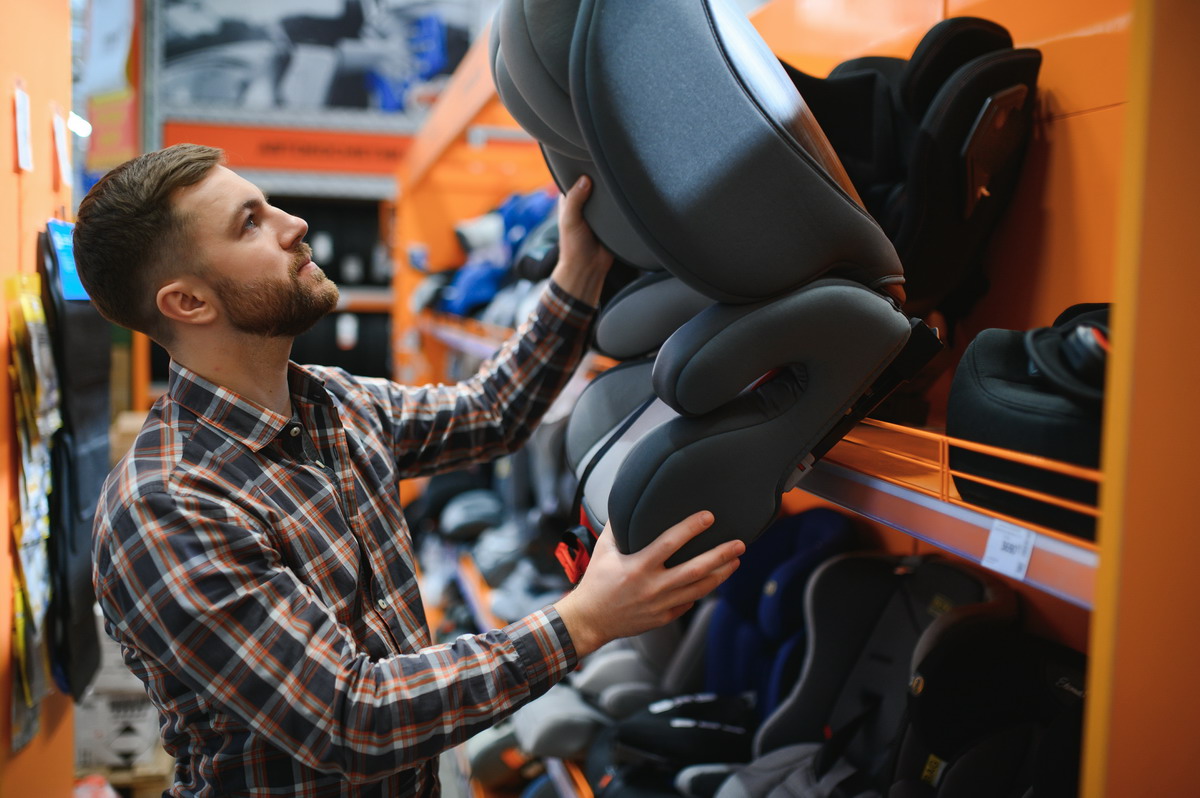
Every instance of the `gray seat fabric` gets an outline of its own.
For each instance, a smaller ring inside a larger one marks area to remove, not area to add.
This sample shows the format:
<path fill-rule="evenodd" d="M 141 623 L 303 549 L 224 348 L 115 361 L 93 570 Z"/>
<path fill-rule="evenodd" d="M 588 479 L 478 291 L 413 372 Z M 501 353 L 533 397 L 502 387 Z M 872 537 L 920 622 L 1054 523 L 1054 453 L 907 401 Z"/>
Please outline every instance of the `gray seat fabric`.
<path fill-rule="evenodd" d="M 712 298 L 695 290 L 668 272 L 658 271 L 643 274 L 625 286 L 604 304 L 597 318 L 593 333 L 593 345 L 602 354 L 621 360 L 652 355 L 683 324 L 714 303 Z"/>
<path fill-rule="evenodd" d="M 499 95 L 517 121 L 539 140 L 555 181 L 564 189 L 586 172 L 596 185 L 584 212 L 598 237 L 618 258 L 643 269 L 666 268 L 671 278 L 642 277 L 606 309 L 597 325 L 597 346 L 622 358 L 656 351 L 650 392 L 640 372 L 603 374 L 575 412 L 568 435 L 569 457 L 582 481 L 581 506 L 596 529 L 610 521 L 620 549 L 635 551 L 690 512 L 712 509 L 717 523 L 674 558 L 678 561 L 731 538 L 753 540 L 778 512 L 781 491 L 842 432 L 846 417 L 865 414 L 862 398 L 910 340 L 912 325 L 897 306 L 904 275 L 894 248 L 862 204 L 848 177 L 790 78 L 739 9 L 721 0 L 504 0 L 493 23 L 492 62 Z M 747 390 L 767 373 L 774 378 Z"/>
<path fill-rule="evenodd" d="M 869 553 L 854 553 L 833 558 L 818 568 L 809 582 L 804 607 L 809 643 L 802 673 L 786 699 L 761 725 L 754 740 L 754 760 L 748 765 L 733 768 L 716 792 L 717 798 L 812 798 L 881 795 L 890 785 L 893 750 L 905 726 L 909 680 L 928 650 L 947 634 L 981 622 L 1012 625 L 1018 618 L 1017 597 L 1008 587 L 985 572 L 961 566 L 943 557 L 900 557 Z"/>

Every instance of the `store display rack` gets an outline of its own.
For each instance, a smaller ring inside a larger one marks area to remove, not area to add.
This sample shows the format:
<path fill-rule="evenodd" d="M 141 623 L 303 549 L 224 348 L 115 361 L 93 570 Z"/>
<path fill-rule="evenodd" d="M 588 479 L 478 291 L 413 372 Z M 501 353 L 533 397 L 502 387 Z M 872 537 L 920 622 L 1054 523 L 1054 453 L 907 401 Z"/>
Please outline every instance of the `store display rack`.
<path fill-rule="evenodd" d="M 1165 355 L 1164 340 L 1186 347 L 1194 338 L 1181 331 L 1196 301 L 1177 276 L 1180 253 L 1190 251 L 1190 194 L 1200 161 L 1188 144 L 1197 127 L 1196 114 L 1182 114 L 1194 89 L 1179 65 L 1193 59 L 1200 12 L 1181 0 L 1078 0 L 1049 6 L 1036 0 L 929 0 L 900 4 L 884 0 L 837 0 L 819 5 L 797 0 L 769 0 L 749 16 L 769 48 L 789 64 L 815 76 L 864 53 L 907 58 L 923 33 L 946 16 L 979 16 L 1004 24 L 1019 46 L 1036 46 L 1043 54 L 1036 129 L 1016 198 L 988 250 L 988 269 L 997 277 L 960 332 L 965 341 L 984 328 L 1028 329 L 1049 324 L 1063 308 L 1079 302 L 1112 301 L 1117 338 L 1110 355 L 1101 472 L 1072 473 L 1101 486 L 1095 543 L 975 507 L 961 500 L 946 455 L 950 446 L 971 448 L 935 430 L 892 428 L 869 420 L 850 432 L 784 500 L 789 509 L 824 500 L 861 514 L 890 551 L 946 550 L 978 563 L 994 564 L 995 549 L 1028 551 L 1027 560 L 1001 562 L 1029 602 L 1031 626 L 1088 654 L 1088 702 L 1080 795 L 1183 794 L 1194 780 L 1187 768 L 1199 752 L 1193 735 L 1160 732 L 1183 728 L 1200 710 L 1200 691 L 1186 689 L 1193 652 L 1180 631 L 1200 625 L 1200 603 L 1186 600 L 1196 575 L 1185 532 L 1195 527 L 1192 496 L 1200 428 L 1180 420 L 1179 398 L 1195 392 L 1187 356 Z M 397 244 L 426 243 L 430 252 L 454 253 L 453 223 L 545 178 L 533 147 L 496 138 L 474 146 L 468 131 L 480 125 L 512 126 L 491 85 L 483 44 L 463 62 L 436 115 L 440 124 L 417 135 L 409 184 L 402 169 Z M 407 299 L 426 272 L 398 266 L 396 290 L 397 378 L 444 379 L 450 355 L 470 347 L 478 357 L 487 346 L 469 325 L 414 316 Z M 454 268 L 451 259 L 428 258 L 432 270 Z M 1178 764 L 1145 769 L 1145 761 Z"/>
<path fill-rule="evenodd" d="M 1102 472 L 1027 454 L 951 438 L 937 431 L 907 427 L 867 418 L 834 447 L 801 481 L 796 488 L 973 562 L 993 569 L 1084 609 L 1092 609 L 1099 555 L 1096 544 L 1061 532 L 987 510 L 963 501 L 954 487 L 955 472 L 950 468 L 949 448 L 953 445 L 1017 463 L 1100 483 Z M 418 328 L 454 351 L 485 359 L 511 334 L 511 330 L 445 314 L 426 311 L 418 317 Z M 1010 484 L 989 482 L 992 486 L 1094 516 L 1098 509 Z M 1028 553 L 992 562 L 988 554 L 989 540 L 996 547 L 1001 540 L 1022 543 Z M 610 359 L 596 357 L 601 368 L 611 365 Z"/>
<path fill-rule="evenodd" d="M 1095 543 L 981 508 L 963 501 L 954 487 L 954 477 L 960 475 L 950 467 L 949 450 L 952 446 L 988 454 L 998 458 L 1100 483 L 1102 476 L 1099 471 L 949 437 L 936 431 L 904 427 L 867 418 L 838 444 L 801 481 L 798 488 L 973 562 L 995 569 L 1032 587 L 1086 609 L 1092 609 L 1100 554 Z M 1010 484 L 983 479 L 991 486 L 1090 515 L 1098 515 L 1098 509 Z M 1012 556 L 993 559 L 1006 542 L 1023 549 Z"/>

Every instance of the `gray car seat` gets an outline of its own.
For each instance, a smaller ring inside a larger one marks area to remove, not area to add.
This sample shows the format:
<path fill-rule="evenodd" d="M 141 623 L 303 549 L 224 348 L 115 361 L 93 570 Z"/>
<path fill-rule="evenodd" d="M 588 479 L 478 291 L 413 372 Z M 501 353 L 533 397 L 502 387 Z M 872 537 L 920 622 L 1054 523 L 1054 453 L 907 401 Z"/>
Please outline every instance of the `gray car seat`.
<path fill-rule="evenodd" d="M 753 742 L 754 761 L 732 769 L 713 767 L 682 772 L 677 783 L 686 794 L 739 798 L 774 794 L 818 798 L 884 794 L 891 782 L 893 750 L 906 725 L 907 689 L 912 673 L 932 645 L 950 632 L 980 622 L 1012 624 L 1019 618 L 1016 595 L 999 580 L 982 571 L 939 557 L 905 557 L 859 553 L 834 558 L 819 568 L 810 581 L 803 607 L 810 641 L 801 675 L 782 704 L 761 725 Z"/>
<path fill-rule="evenodd" d="M 552 174 L 562 188 L 586 172 L 596 186 L 584 212 L 599 239 L 622 260 L 645 270 L 665 269 L 703 299 L 707 307 L 679 326 L 657 350 L 649 384 L 654 396 L 634 421 L 622 418 L 597 437 L 611 440 L 584 482 L 593 529 L 609 521 L 622 551 L 639 550 L 666 528 L 699 509 L 713 510 L 717 522 L 676 556 L 680 561 L 729 539 L 753 540 L 777 514 L 781 493 L 894 386 L 919 369 L 940 347 L 934 334 L 901 312 L 903 271 L 891 242 L 871 217 L 794 84 L 741 12 L 723 0 L 644 2 L 625 0 L 504 0 L 496 17 L 491 43 L 493 73 L 501 100 L 520 124 L 540 141 Z M 599 431 L 594 419 L 584 420 L 591 433 Z"/>

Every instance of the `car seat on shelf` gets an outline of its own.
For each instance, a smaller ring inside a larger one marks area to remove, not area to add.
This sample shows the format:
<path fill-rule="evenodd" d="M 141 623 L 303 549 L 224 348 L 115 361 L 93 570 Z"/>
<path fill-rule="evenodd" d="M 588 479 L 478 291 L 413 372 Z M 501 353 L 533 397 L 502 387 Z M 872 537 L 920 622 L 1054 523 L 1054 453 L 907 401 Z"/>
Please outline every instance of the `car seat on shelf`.
<path fill-rule="evenodd" d="M 1072 798 L 1078 795 L 1086 657 L 1073 649 L 1034 636 L 1008 623 L 982 619 L 947 630 L 927 641 L 914 659 L 917 663 L 908 691 L 908 723 L 896 743 L 893 779 L 887 798 Z"/>
<path fill-rule="evenodd" d="M 939 22 L 925 34 L 909 59 L 869 56 L 843 62 L 822 79 L 782 64 L 824 132 L 869 212 L 878 220 L 897 251 L 905 272 L 906 313 L 923 318 L 935 310 L 946 323 L 953 326 L 985 291 L 984 247 L 1013 197 L 1033 125 L 1040 52 L 1030 48 L 1014 48 L 1009 32 L 995 22 L 971 17 L 956 17 Z M 623 300 L 633 299 L 642 288 L 653 292 L 653 302 L 668 315 L 654 320 L 658 345 L 678 326 L 704 307 L 702 294 L 689 291 L 668 274 L 655 274 L 626 288 Z M 635 301 L 626 308 L 606 306 L 597 325 L 597 347 L 605 351 L 606 333 L 620 334 L 636 324 L 645 306 Z M 658 346 L 648 346 L 634 354 L 646 354 Z"/>
<path fill-rule="evenodd" d="M 1050 326 L 1027 331 L 992 329 L 982 331 L 970 342 L 956 371 L 947 404 L 946 430 L 949 436 L 1094 469 L 1099 467 L 1103 394 L 1109 334 L 1107 304 L 1081 304 L 1065 309 Z M 1088 539 L 1095 537 L 1096 516 L 1085 510 L 1096 507 L 1098 488 L 1094 481 L 952 445 L 948 458 L 956 486 L 964 500 L 1002 513 Z M 1045 495 L 1049 501 L 1005 489 L 1006 484 Z M 1055 498 L 1074 504 L 1052 504 Z"/>
<path fill-rule="evenodd" d="M 938 22 L 922 38 L 909 59 L 869 56 L 840 63 L 824 79 L 784 66 L 829 139 L 866 206 L 893 243 L 905 268 L 906 312 L 922 317 L 937 308 L 951 322 L 964 315 L 985 288 L 981 250 L 1012 198 L 1031 133 L 1041 55 L 1035 48 L 1014 48 L 1009 31 L 994 22 L 974 17 L 955 17 Z"/>
<path fill-rule="evenodd" d="M 818 508 L 774 522 L 742 559 L 742 566 L 691 616 L 685 630 L 679 623 L 610 645 L 589 656 L 553 697 L 549 693 L 514 714 L 518 737 L 526 751 L 536 756 L 580 757 L 607 725 L 615 722 L 624 732 L 608 742 L 634 746 L 646 756 L 656 756 L 644 742 L 662 737 L 665 724 L 681 725 L 686 718 L 702 723 L 691 740 L 697 751 L 727 744 L 724 736 L 705 725 L 717 719 L 732 730 L 732 738 L 748 742 L 759 717 L 767 713 L 794 678 L 804 651 L 803 617 L 796 610 L 809 574 L 823 561 L 853 545 L 853 529 L 849 516 L 830 509 Z M 573 710 L 581 704 L 602 711 L 603 717 Z M 678 749 L 678 739 L 668 735 L 662 745 Z M 591 717 L 591 729 L 580 728 L 580 717 Z"/>
<path fill-rule="evenodd" d="M 759 728 L 753 742 L 753 760 L 745 765 L 724 768 L 718 763 L 682 770 L 674 784 L 686 795 L 765 796 L 780 787 L 786 794 L 808 796 L 881 795 L 891 782 L 894 743 L 905 727 L 907 689 L 913 670 L 933 643 L 953 630 L 984 621 L 1005 625 L 1017 622 L 1017 596 L 999 580 L 982 571 L 939 557 L 902 557 L 873 553 L 850 553 L 829 560 L 812 575 L 803 605 L 809 643 L 802 672 L 783 701 Z"/>
<path fill-rule="evenodd" d="M 610 521 L 618 547 L 633 552 L 693 511 L 710 509 L 716 523 L 678 553 L 672 564 L 734 537 L 752 541 L 777 515 L 781 492 L 897 384 L 914 374 L 940 347 L 936 334 L 901 313 L 903 270 L 888 237 L 866 211 L 840 163 L 792 82 L 740 10 L 722 1 L 641 3 L 633 0 L 506 0 L 498 10 L 491 41 L 492 68 L 500 98 L 516 120 L 541 142 L 548 166 L 561 188 L 587 172 L 595 183 L 584 213 L 599 239 L 625 262 L 646 270 L 665 269 L 714 303 L 679 327 L 658 350 L 652 370 L 653 401 L 624 435 L 631 445 L 606 449 L 624 455 L 617 466 L 591 468 L 591 476 L 612 475 L 606 500 L 592 503 L 594 529 Z"/>
<path fill-rule="evenodd" d="M 611 733 L 602 733 L 588 757 L 590 775 L 597 786 L 618 774 L 622 783 L 648 786 L 669 784 L 675 773 L 684 766 L 715 761 L 748 761 L 754 733 L 761 720 L 772 713 L 795 682 L 805 655 L 807 636 L 801 604 L 811 574 L 824 562 L 854 546 L 853 527 L 848 515 L 826 508 L 817 508 L 774 522 L 743 558 L 739 570 L 717 589 L 715 605 L 705 631 L 704 677 L 703 692 L 669 695 L 614 723 Z"/>

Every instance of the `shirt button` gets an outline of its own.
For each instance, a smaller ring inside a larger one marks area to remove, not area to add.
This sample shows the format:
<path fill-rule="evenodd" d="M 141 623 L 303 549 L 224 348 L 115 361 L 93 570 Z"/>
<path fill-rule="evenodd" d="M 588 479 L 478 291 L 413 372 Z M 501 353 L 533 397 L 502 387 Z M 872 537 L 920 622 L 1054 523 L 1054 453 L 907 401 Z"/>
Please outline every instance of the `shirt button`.
<path fill-rule="evenodd" d="M 315 463 L 316 467 L 323 469 L 325 468 L 325 466 L 323 462 L 318 460 Z"/>
<path fill-rule="evenodd" d="M 386 610 L 388 605 L 385 599 L 379 598 L 376 603 L 377 607 L 381 610 Z"/>
<path fill-rule="evenodd" d="M 300 433 L 300 428 L 297 426 L 292 426 L 289 431 L 289 435 L 292 437 L 297 437 Z"/>

